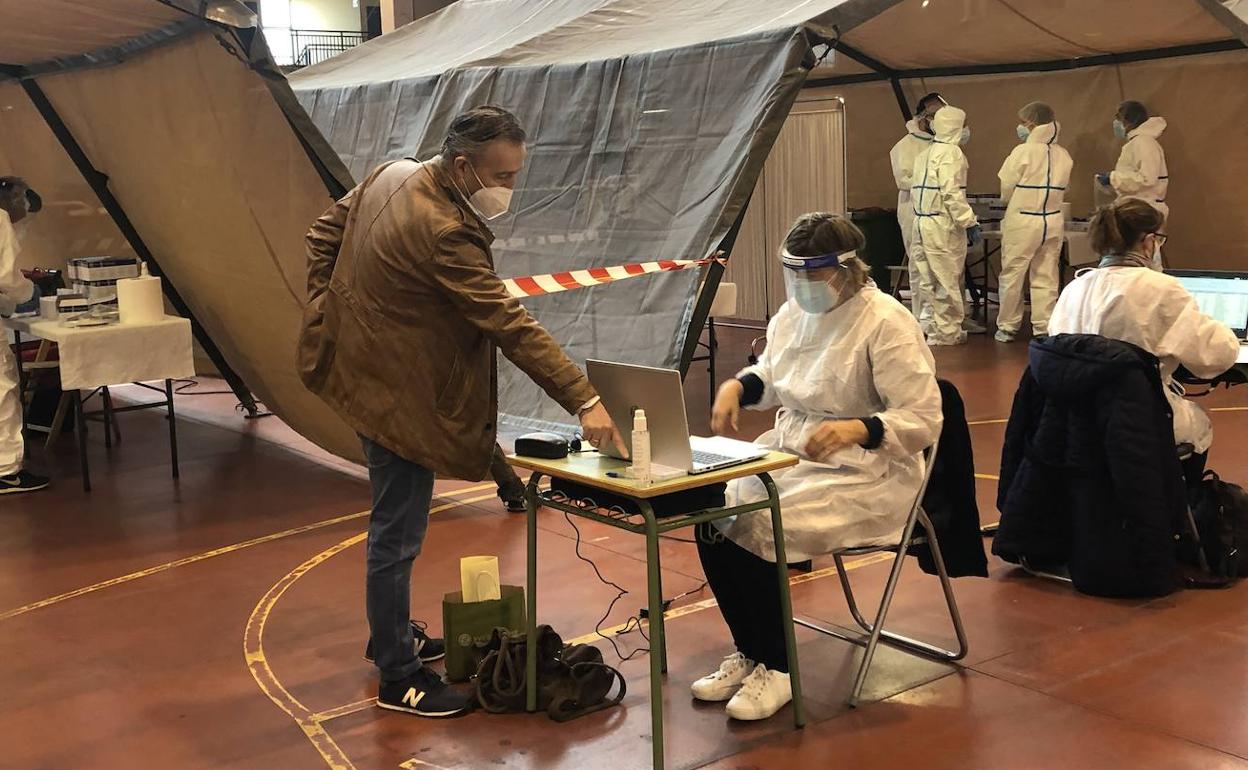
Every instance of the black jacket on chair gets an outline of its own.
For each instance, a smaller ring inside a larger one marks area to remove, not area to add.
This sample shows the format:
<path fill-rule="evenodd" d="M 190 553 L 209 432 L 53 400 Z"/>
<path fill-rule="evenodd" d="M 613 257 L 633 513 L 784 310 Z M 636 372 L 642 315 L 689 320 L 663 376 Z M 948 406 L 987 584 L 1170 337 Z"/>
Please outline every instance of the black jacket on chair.
<path fill-rule="evenodd" d="M 938 380 L 942 401 L 943 424 L 939 441 L 936 464 L 923 499 L 923 507 L 936 532 L 947 572 L 952 577 L 988 575 L 976 497 L 973 455 L 970 434 L 963 401 L 956 387 L 946 380 Z M 929 547 L 920 544 L 911 552 L 918 557 L 921 568 L 929 574 L 938 574 Z"/>
<path fill-rule="evenodd" d="M 1185 512 L 1184 487 L 1173 434 L 1172 413 L 1163 393 L 1158 362 L 1155 356 L 1131 344 L 1093 335 L 1058 335 L 1030 343 L 1029 364 L 1016 393 L 1004 441 L 997 505 L 1002 515 L 992 552 L 1012 563 L 1024 558 L 1037 565 L 1066 564 L 1076 589 L 1100 596 L 1159 596 L 1179 587 L 1173 537 Z"/>

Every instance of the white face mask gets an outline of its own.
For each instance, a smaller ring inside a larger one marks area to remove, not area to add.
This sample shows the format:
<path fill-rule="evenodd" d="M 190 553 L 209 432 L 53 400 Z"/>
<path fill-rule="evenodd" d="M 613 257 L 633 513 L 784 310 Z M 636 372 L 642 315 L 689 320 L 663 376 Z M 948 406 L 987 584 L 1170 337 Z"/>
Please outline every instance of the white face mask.
<path fill-rule="evenodd" d="M 959 139 L 959 145 L 964 146 L 968 144 L 971 138 L 971 129 L 968 127 L 963 127 Z"/>
<path fill-rule="evenodd" d="M 482 220 L 489 221 L 497 219 L 508 212 L 513 194 L 513 190 L 505 187 L 486 187 L 474 168 L 469 164 L 481 188 L 468 197 L 468 203 Z"/>

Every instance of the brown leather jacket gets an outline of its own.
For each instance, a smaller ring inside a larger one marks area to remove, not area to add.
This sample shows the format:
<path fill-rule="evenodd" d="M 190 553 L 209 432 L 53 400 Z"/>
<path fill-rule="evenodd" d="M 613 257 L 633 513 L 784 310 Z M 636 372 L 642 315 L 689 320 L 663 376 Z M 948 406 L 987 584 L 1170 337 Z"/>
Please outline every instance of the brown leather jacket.
<path fill-rule="evenodd" d="M 486 476 L 496 438 L 497 390 L 496 347 L 572 414 L 596 396 L 585 375 L 517 300 L 510 297 L 494 269 L 491 251 L 492 234 L 467 206 L 436 158 L 423 164 L 407 159 L 384 164 L 319 218 L 307 235 L 309 296 L 298 351 L 298 366 L 304 385 L 330 405 L 359 434 L 439 474 L 474 481 Z"/>

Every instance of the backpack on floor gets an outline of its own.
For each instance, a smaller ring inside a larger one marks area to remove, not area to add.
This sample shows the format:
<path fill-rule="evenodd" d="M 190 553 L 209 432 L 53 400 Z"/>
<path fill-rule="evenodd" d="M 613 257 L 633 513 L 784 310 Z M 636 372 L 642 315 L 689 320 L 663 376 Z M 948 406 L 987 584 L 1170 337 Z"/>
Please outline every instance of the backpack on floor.
<path fill-rule="evenodd" d="M 1222 481 L 1215 471 L 1206 470 L 1199 482 L 1189 488 L 1189 503 L 1200 539 L 1200 547 L 1208 567 L 1208 576 L 1224 586 L 1248 574 L 1248 554 L 1244 553 L 1248 545 L 1248 493 L 1238 485 Z"/>
<path fill-rule="evenodd" d="M 538 708 L 546 711 L 553 721 L 563 722 L 616 705 L 621 702 L 626 692 L 626 682 L 618 670 L 604 663 L 600 650 L 590 645 L 564 645 L 559 635 L 548 625 L 538 627 Z M 525 711 L 527 686 L 526 677 L 527 634 L 497 629 L 487 646 L 488 651 L 473 679 L 478 700 L 483 709 L 491 713 L 519 713 Z M 614 697 L 609 693 L 619 684 Z"/>

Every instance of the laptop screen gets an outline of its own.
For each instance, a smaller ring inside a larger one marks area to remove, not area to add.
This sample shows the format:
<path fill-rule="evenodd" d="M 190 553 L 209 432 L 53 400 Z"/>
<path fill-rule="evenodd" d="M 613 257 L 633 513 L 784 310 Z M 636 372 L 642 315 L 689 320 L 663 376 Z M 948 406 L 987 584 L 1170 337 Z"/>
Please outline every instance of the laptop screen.
<path fill-rule="evenodd" d="M 1242 339 L 1248 326 L 1248 273 L 1201 271 L 1173 271 L 1172 275 L 1192 294 L 1200 310 L 1207 315 L 1229 326 Z"/>

